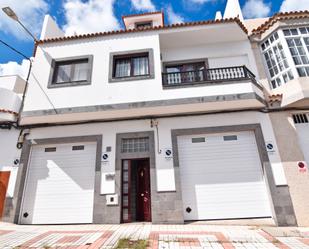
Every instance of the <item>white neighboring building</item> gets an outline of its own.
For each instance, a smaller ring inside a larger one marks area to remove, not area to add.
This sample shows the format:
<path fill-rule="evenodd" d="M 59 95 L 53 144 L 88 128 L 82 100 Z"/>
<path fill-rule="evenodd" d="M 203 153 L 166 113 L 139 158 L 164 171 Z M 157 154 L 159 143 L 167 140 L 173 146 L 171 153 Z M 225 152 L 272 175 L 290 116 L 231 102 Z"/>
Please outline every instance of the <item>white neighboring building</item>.
<path fill-rule="evenodd" d="M 30 130 L 23 143 L 21 160 L 10 219 L 14 223 L 25 224 L 115 223 L 141 221 L 151 221 L 155 223 L 181 223 L 185 221 L 251 218 L 270 218 L 278 225 L 298 225 L 289 188 L 268 109 L 268 94 L 265 90 L 266 79 L 261 83 L 261 70 L 244 24 L 238 19 L 240 8 L 236 8 L 234 18 L 211 21 L 164 25 L 163 13 L 157 12 L 127 16 L 123 18 L 126 29 L 119 31 L 65 37 L 48 16 L 45 20 L 41 40 L 37 43 L 33 67 L 20 124 Z"/>
<path fill-rule="evenodd" d="M 17 148 L 17 143 L 20 131 L 16 128 L 17 124 L 16 122 L 20 108 L 25 85 L 25 81 L 18 76 L 14 75 L 10 76 L 4 76 L 0 77 L 0 146 L 1 150 L 0 157 L 0 182 L 1 186 L 0 205 L 0 215 L 5 217 L 11 215 L 10 210 L 12 210 L 12 202 L 14 191 L 20 155 L 21 150 Z"/>

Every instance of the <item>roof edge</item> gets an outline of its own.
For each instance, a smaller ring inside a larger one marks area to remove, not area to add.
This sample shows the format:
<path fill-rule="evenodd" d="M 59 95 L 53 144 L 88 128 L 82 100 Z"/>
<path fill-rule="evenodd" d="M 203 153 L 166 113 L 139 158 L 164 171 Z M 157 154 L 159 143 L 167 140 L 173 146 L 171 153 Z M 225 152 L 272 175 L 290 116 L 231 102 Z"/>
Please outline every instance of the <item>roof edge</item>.
<path fill-rule="evenodd" d="M 307 10 L 303 10 L 305 11 L 300 11 L 282 12 L 276 13 L 275 15 L 271 17 L 264 23 L 255 29 L 252 30 L 252 36 L 254 35 L 258 35 L 263 33 L 267 30 L 277 22 L 281 20 L 294 19 L 299 19 L 308 17 L 309 19 L 309 11 Z"/>
<path fill-rule="evenodd" d="M 63 37 L 59 37 L 42 40 L 37 41 L 35 45 L 38 45 L 46 43 L 59 42 L 71 40 L 88 39 L 86 38 L 100 37 L 105 36 L 122 34 L 143 32 L 161 30 L 169 29 L 186 27 L 199 26 L 205 25 L 220 24 L 236 22 L 246 35 L 247 33 L 248 35 L 248 31 L 244 24 L 240 21 L 240 19 L 236 17 L 237 18 L 232 18 L 217 20 L 196 21 L 194 22 L 180 23 L 172 24 L 164 26 L 158 26 L 145 28 L 141 29 L 141 28 L 138 29 L 120 30 L 101 32 L 93 33 L 78 35 Z"/>

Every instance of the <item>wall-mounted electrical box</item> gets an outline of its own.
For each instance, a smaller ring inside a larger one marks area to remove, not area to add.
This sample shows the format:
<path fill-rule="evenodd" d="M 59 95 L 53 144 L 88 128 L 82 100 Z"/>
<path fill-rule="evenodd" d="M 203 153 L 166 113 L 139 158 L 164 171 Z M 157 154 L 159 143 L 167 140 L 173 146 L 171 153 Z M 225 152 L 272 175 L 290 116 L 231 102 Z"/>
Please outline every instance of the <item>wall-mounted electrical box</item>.
<path fill-rule="evenodd" d="M 113 194 L 115 195 L 106 195 L 106 205 L 110 206 L 114 205 L 118 205 L 118 194 Z"/>

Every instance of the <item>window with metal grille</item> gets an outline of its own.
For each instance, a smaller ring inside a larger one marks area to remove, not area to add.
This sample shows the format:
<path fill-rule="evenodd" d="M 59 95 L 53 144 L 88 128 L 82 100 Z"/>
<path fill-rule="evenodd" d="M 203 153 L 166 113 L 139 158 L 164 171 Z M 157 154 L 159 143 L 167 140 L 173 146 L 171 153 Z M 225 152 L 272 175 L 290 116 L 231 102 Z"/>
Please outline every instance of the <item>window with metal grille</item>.
<path fill-rule="evenodd" d="M 124 153 L 144 152 L 148 152 L 149 150 L 149 137 L 142 137 L 138 138 L 128 138 L 122 139 L 121 148 L 121 152 Z"/>
<path fill-rule="evenodd" d="M 300 113 L 302 114 L 293 114 L 293 119 L 295 124 L 304 123 L 309 123 L 309 115 L 305 113 Z"/>

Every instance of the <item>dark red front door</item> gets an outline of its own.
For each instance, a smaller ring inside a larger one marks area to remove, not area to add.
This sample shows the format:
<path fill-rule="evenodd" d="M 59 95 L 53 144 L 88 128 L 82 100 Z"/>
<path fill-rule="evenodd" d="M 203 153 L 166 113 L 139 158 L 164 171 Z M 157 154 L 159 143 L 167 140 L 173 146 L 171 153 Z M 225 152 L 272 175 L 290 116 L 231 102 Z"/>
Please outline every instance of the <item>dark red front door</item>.
<path fill-rule="evenodd" d="M 150 166 L 149 159 L 130 159 L 122 161 L 122 189 L 121 193 L 122 197 L 122 209 L 121 213 L 122 217 L 122 222 L 143 221 L 151 221 L 151 205 L 150 182 Z"/>
<path fill-rule="evenodd" d="M 136 208 L 136 217 L 137 221 L 151 221 L 151 209 L 150 204 L 151 206 L 150 196 L 151 198 L 150 191 L 150 179 L 149 164 L 149 160 L 143 160 L 141 161 L 140 161 L 137 167 L 137 179 Z"/>

